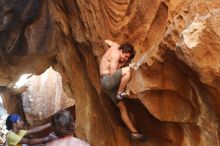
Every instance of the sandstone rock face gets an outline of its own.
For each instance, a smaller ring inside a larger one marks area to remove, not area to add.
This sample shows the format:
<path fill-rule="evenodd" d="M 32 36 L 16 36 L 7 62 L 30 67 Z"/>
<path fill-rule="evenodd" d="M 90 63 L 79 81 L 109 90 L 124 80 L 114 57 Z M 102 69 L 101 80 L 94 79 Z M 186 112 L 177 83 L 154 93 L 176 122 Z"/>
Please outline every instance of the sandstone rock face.
<path fill-rule="evenodd" d="M 32 0 L 11 1 L 1 0 L 0 37 L 1 46 L 0 51 L 0 82 L 1 86 L 11 87 L 21 74 L 26 73 L 41 74 L 51 65 L 61 74 L 63 86 L 66 95 L 74 99 L 76 106 L 76 130 L 77 136 L 89 142 L 93 146 L 129 146 L 133 145 L 142 146 L 154 145 L 201 146 L 219 146 L 219 103 L 219 74 L 220 26 L 220 0 L 207 1 L 203 0 L 174 0 L 167 1 L 155 0 L 144 0 L 130 1 L 126 0 L 80 1 L 64 1 L 56 0 L 52 1 Z M 127 99 L 126 103 L 133 121 L 140 131 L 149 136 L 149 140 L 145 142 L 131 142 L 128 137 L 128 131 L 121 122 L 116 106 L 111 103 L 101 89 L 99 79 L 99 61 L 104 52 L 104 39 L 110 39 L 119 43 L 126 42 L 132 43 L 135 47 L 137 54 L 133 62 L 132 77 L 127 89 L 133 99 Z M 17 98 L 8 98 L 8 87 L 4 91 L 4 104 L 8 111 L 17 111 L 21 110 L 22 101 L 16 102 L 16 106 L 11 107 L 10 103 Z M 43 119 L 35 111 L 32 118 L 39 122 Z M 40 99 L 36 98 L 36 102 L 42 102 L 47 96 Z M 63 108 L 64 104 L 58 103 L 55 107 Z M 55 113 L 47 105 L 48 113 Z M 48 94 L 56 92 L 62 92 L 59 90 L 51 90 Z M 39 108 L 37 103 L 31 103 Z M 41 94 L 37 90 L 35 95 Z M 54 105 L 51 101 L 47 103 Z"/>
<path fill-rule="evenodd" d="M 24 91 L 21 97 L 22 105 L 26 120 L 32 125 L 39 125 L 40 121 L 47 118 L 59 110 L 62 109 L 69 107 L 74 105 L 75 103 L 74 99 L 70 98 L 69 99 L 63 90 L 62 83 L 62 79 L 59 73 L 58 73 L 51 68 L 48 68 L 44 73 L 39 76 L 31 76 L 31 77 L 27 79 L 27 83 L 24 85 L 29 87 L 28 88 L 25 92 Z"/>

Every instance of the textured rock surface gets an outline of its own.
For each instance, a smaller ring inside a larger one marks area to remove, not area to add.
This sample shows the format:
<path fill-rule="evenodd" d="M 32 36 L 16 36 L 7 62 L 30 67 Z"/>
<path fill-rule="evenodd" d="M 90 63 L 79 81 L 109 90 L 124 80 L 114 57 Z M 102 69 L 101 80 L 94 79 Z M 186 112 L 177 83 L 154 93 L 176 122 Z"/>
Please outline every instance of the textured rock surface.
<path fill-rule="evenodd" d="M 4 108 L 2 99 L 0 96 L 0 144 L 3 144 L 5 140 L 7 132 L 5 124 L 5 120 L 7 116 L 7 113 L 5 109 Z"/>
<path fill-rule="evenodd" d="M 61 74 L 64 90 L 67 96 L 75 99 L 76 109 L 76 132 L 79 137 L 88 141 L 91 145 L 110 146 L 132 145 L 143 146 L 153 145 L 212 146 L 219 146 L 219 118 L 220 113 L 219 106 L 219 78 L 220 22 L 220 4 L 219 0 L 208 1 L 204 0 L 172 0 L 168 1 L 154 0 L 139 0 L 135 1 L 121 0 L 66 1 L 56 0 L 52 1 L 32 0 L 22 0 L 18 2 L 14 0 L 0 0 L 1 13 L 0 28 L 0 85 L 11 87 L 21 74 L 26 73 L 40 74 L 51 65 Z M 106 38 L 121 43 L 127 41 L 134 44 L 137 54 L 135 58 L 134 67 L 128 89 L 133 99 L 126 101 L 131 117 L 138 129 L 149 136 L 149 141 L 142 143 L 132 143 L 128 138 L 128 131 L 122 123 L 117 109 L 106 97 L 101 91 L 99 80 L 98 64 L 106 46 L 102 43 Z M 10 103 L 15 99 L 11 97 L 4 99 L 4 103 L 9 111 L 21 111 L 21 102 L 16 101 L 16 106 L 11 107 Z M 4 94 L 8 93 L 6 88 Z"/>
<path fill-rule="evenodd" d="M 48 68 L 44 73 L 39 76 L 31 76 L 31 77 L 27 79 L 27 83 L 24 85 L 28 86 L 28 89 L 22 94 L 21 98 L 23 110 L 24 111 L 26 120 L 32 125 L 34 125 L 39 124 L 41 120 L 48 118 L 51 115 L 58 111 L 58 110 L 66 108 L 74 105 L 75 103 L 74 99 L 70 98 L 67 97 L 63 90 L 62 83 L 62 79 L 59 73 L 58 73 L 51 68 Z"/>

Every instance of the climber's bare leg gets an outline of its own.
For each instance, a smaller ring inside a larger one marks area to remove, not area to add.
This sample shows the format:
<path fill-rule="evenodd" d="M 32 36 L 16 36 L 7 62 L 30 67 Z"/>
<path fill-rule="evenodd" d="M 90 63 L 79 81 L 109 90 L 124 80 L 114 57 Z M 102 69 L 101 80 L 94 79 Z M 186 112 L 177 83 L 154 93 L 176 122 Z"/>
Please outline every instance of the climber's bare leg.
<path fill-rule="evenodd" d="M 122 70 L 122 76 L 118 91 L 118 93 L 120 93 L 124 91 L 125 91 L 125 89 L 127 85 L 130 80 L 131 76 L 130 69 L 130 67 L 123 67 Z"/>
<path fill-rule="evenodd" d="M 120 111 L 121 115 L 121 117 L 123 121 L 131 132 L 137 132 L 137 130 L 133 125 L 128 114 L 126 106 L 123 100 L 121 101 L 117 104 L 117 105 Z"/>

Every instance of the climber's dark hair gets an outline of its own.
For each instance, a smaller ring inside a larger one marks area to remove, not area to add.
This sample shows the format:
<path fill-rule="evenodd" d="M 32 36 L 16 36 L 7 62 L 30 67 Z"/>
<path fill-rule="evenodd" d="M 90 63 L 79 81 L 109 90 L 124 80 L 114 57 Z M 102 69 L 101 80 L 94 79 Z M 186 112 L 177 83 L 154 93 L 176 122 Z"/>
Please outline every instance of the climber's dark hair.
<path fill-rule="evenodd" d="M 73 132 L 74 128 L 74 125 L 73 118 L 69 111 L 63 110 L 61 110 L 57 112 L 52 118 L 51 124 L 53 129 L 55 133 L 58 137 L 63 137 L 67 135 L 72 135 L 74 131 Z"/>
<path fill-rule="evenodd" d="M 119 50 L 122 50 L 122 53 L 130 53 L 130 57 L 129 60 L 132 60 L 134 57 L 136 53 L 136 51 L 135 51 L 133 46 L 132 45 L 128 43 L 126 43 L 122 44 L 119 48 Z"/>

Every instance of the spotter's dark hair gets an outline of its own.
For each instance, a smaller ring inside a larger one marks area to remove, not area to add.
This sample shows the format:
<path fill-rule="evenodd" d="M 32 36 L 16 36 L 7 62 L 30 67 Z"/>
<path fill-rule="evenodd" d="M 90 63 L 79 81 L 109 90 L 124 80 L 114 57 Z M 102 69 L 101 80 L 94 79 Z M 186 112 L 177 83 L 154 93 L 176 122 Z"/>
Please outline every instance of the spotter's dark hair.
<path fill-rule="evenodd" d="M 63 110 L 61 110 L 55 114 L 54 115 L 52 118 L 51 123 L 53 129 L 55 133 L 58 137 L 63 137 L 67 135 L 70 135 L 74 133 L 74 125 L 73 118 L 69 111 Z"/>

